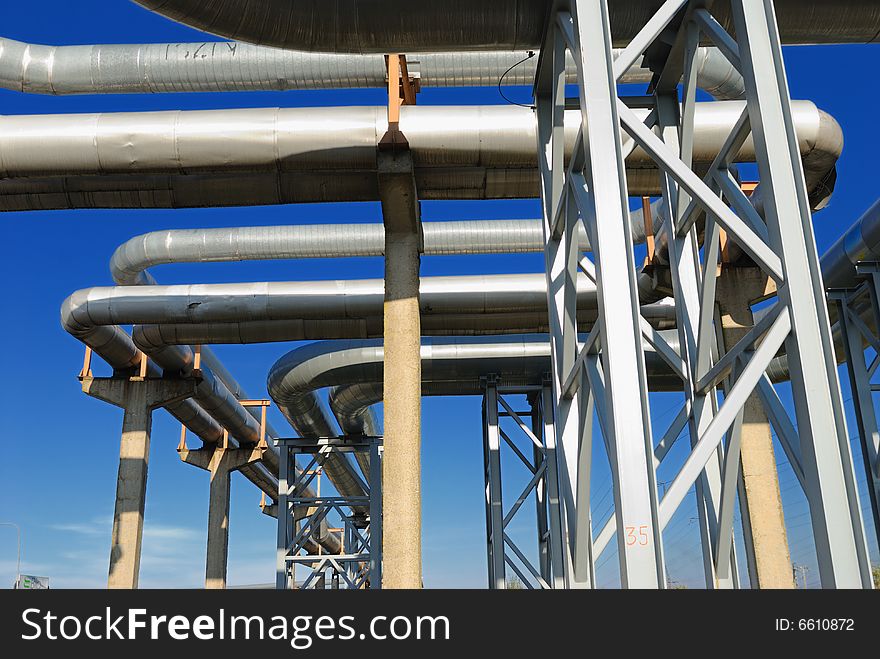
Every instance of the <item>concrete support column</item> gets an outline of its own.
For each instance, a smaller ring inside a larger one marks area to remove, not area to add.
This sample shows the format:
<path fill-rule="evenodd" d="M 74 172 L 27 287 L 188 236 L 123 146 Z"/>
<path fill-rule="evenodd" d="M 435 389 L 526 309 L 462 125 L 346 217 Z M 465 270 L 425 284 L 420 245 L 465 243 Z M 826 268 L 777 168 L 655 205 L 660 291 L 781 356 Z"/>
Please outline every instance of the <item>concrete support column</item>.
<path fill-rule="evenodd" d="M 259 445 L 253 448 L 229 448 L 228 439 L 224 439 L 221 443 L 214 447 L 208 446 L 198 450 L 189 450 L 184 444 L 177 448 L 182 461 L 210 472 L 210 487 L 206 555 L 206 574 L 205 585 L 206 589 L 225 589 L 227 584 L 230 494 L 231 488 L 231 473 L 251 464 L 261 460 L 266 447 Z"/>
<path fill-rule="evenodd" d="M 385 229 L 384 375 L 384 454 L 382 463 L 383 551 L 382 588 L 421 588 L 421 465 L 420 461 L 421 381 L 419 283 L 420 252 L 422 247 L 421 229 L 411 154 L 407 151 L 397 152 L 379 151 L 379 183 Z"/>
<path fill-rule="evenodd" d="M 83 391 L 91 396 L 123 408 L 124 416 L 120 447 L 120 455 L 112 533 L 108 586 L 112 589 L 133 589 L 138 587 L 151 431 L 152 409 L 190 397 L 195 393 L 196 380 L 170 380 L 139 378 L 105 378 L 83 377 L 82 382 Z"/>
<path fill-rule="evenodd" d="M 791 560 L 782 506 L 777 469 L 770 426 L 759 396 L 754 392 L 744 405 L 743 414 L 741 456 L 742 485 L 744 489 L 742 512 L 751 528 L 757 583 L 752 586 L 764 589 L 780 589 L 795 588 Z M 722 318 L 722 331 L 726 350 L 732 348 L 753 326 L 752 304 L 767 296 L 769 286 L 773 285 L 758 267 L 733 267 L 725 264 L 717 283 L 717 299 Z"/>

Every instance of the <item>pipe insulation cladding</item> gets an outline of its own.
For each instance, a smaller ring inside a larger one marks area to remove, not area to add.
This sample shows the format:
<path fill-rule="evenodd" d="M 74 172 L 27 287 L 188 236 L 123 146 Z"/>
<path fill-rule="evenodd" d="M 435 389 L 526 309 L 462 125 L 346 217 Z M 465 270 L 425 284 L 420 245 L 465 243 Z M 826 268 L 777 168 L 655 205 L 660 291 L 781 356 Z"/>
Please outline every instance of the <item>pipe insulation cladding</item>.
<path fill-rule="evenodd" d="M 332 3 L 309 0 L 133 0 L 138 4 L 174 20 L 207 32 L 252 43 L 308 51 L 347 53 L 379 53 L 421 51 L 535 49 L 541 44 L 553 0 L 444 0 L 440 2 L 412 2 L 408 0 L 338 0 Z M 877 41 L 880 22 L 880 5 L 874 0 L 775 0 L 775 5 L 781 39 L 784 44 L 839 43 L 869 43 Z M 615 46 L 626 46 L 662 4 L 664 0 L 615 0 L 609 4 L 611 34 Z M 717 3 L 712 12 L 723 27 L 733 29 L 728 3 Z"/>
<path fill-rule="evenodd" d="M 0 117 L 0 211 L 43 210 L 51 208 L 228 206 L 331 201 L 374 201 L 379 199 L 376 145 L 388 127 L 385 107 L 338 107 L 334 108 L 291 108 Z M 421 199 L 537 198 L 539 192 L 534 114 L 528 109 L 512 106 L 403 106 L 399 123 L 410 144 Z M 809 101 L 797 101 L 791 105 L 809 191 L 819 191 L 810 200 L 815 209 L 824 203 L 843 141 L 839 124 Z M 694 163 L 698 171 L 709 167 L 744 108 L 743 101 L 698 103 L 695 119 Z M 631 195 L 659 195 L 658 169 L 642 148 L 634 148 L 626 161 Z M 572 152 L 580 123 L 580 112 L 565 112 L 567 157 Z M 747 163 L 754 160 L 754 145 L 749 137 L 736 159 Z"/>
<path fill-rule="evenodd" d="M 202 92 L 384 88 L 388 85 L 384 55 L 363 55 L 315 53 L 264 47 L 240 42 L 221 42 L 50 46 L 26 43 L 0 36 L 0 88 L 30 93 L 56 95 L 83 94 Z M 528 57 L 528 51 L 492 51 L 486 52 L 408 53 L 407 68 L 423 87 L 447 87 L 513 85 L 532 85 L 537 67 L 537 57 Z M 741 75 L 717 48 L 699 48 L 695 64 L 698 87 L 720 101 L 744 98 L 744 83 Z M 648 83 L 654 74 L 639 62 L 621 78 L 622 84 Z M 567 82 L 576 83 L 576 65 L 569 54 L 566 65 Z"/>

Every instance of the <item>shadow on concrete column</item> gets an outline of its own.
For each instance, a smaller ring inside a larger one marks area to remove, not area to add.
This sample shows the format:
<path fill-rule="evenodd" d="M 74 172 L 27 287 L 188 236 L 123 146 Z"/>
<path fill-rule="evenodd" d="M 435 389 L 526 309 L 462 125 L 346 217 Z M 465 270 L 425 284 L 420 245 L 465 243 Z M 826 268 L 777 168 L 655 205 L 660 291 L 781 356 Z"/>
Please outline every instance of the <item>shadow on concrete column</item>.
<path fill-rule="evenodd" d="M 385 228 L 384 376 L 384 454 L 382 468 L 383 495 L 382 588 L 412 589 L 421 587 L 421 467 L 420 459 L 421 385 L 419 271 L 422 240 L 419 210 L 411 154 L 406 151 L 379 151 L 379 184 Z"/>
<path fill-rule="evenodd" d="M 230 492 L 231 486 L 231 473 L 261 460 L 266 449 L 266 444 L 259 444 L 250 448 L 230 448 L 228 437 L 224 438 L 217 446 L 206 446 L 197 450 L 189 450 L 184 442 L 177 448 L 182 461 L 208 471 L 210 475 L 210 488 L 206 553 L 206 570 L 205 589 L 225 589 L 227 584 Z"/>
<path fill-rule="evenodd" d="M 83 393 L 125 409 L 120 446 L 120 455 L 111 545 L 108 589 L 135 589 L 138 585 L 152 419 L 152 411 L 156 408 L 191 397 L 195 392 L 197 378 L 174 380 L 147 378 L 104 378 L 82 377 Z"/>

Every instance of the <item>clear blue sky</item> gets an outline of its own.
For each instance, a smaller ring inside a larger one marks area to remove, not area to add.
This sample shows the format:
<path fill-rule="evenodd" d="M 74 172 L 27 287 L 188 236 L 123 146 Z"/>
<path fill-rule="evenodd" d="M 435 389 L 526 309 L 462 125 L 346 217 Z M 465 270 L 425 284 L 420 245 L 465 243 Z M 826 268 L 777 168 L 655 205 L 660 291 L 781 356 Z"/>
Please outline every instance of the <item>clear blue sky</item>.
<path fill-rule="evenodd" d="M 82 346 L 60 330 L 57 313 L 64 298 L 77 288 L 111 284 L 107 263 L 116 245 L 135 235 L 156 229 L 333 222 L 379 222 L 378 204 L 362 203 L 228 209 L 130 211 L 102 210 L 11 213 L 2 218 L 3 272 L 9 304 L 0 334 L 5 349 L 1 362 L 6 379 L 0 426 L 4 457 L 0 462 L 0 521 L 15 521 L 25 529 L 23 572 L 50 576 L 55 587 L 102 587 L 106 581 L 121 412 L 81 394 L 76 377 L 82 361 Z M 478 398 L 425 399 L 423 411 L 424 566 L 427 587 L 484 587 L 486 582 L 480 415 Z M 816 216 L 817 244 L 821 252 L 880 195 L 874 169 L 877 142 L 874 113 L 880 99 L 869 63 L 878 60 L 879 46 L 789 48 L 785 52 L 793 98 L 811 99 L 841 122 L 847 142 L 831 207 Z M 208 483 L 206 474 L 182 464 L 175 453 L 179 425 L 164 412 L 154 415 L 141 585 L 199 587 L 204 579 L 204 549 Z M 45 44 L 125 43 L 204 40 L 206 36 L 148 12 L 125 0 L 45 1 L 4 6 L 3 37 Z M 47 97 L 0 91 L 0 115 L 291 106 L 383 105 L 383 90 L 348 91 Z M 328 279 L 381 277 L 380 259 L 164 266 L 153 273 L 161 283 Z M 259 491 L 239 475 L 233 481 L 229 584 L 269 582 L 273 579 L 275 523 L 258 512 Z M 701 579 L 691 501 L 686 502 L 667 530 L 669 573 L 677 581 L 698 586 Z M 264 396 L 266 372 L 273 362 L 296 344 L 220 347 L 216 350 L 252 396 Z M 542 270 L 541 255 L 423 258 L 422 275 L 524 272 Z M 429 202 L 422 205 L 425 220 L 538 217 L 536 200 L 487 202 Z M 795 562 L 814 566 L 806 509 L 789 468 L 781 464 L 781 479 Z M 420 104 L 503 104 L 495 89 L 425 89 Z M 15 568 L 14 531 L 0 526 L 0 587 L 11 585 Z M 654 424 L 658 435 L 676 412 L 675 396 L 652 397 Z M 610 512 L 607 469 L 598 468 L 595 478 L 596 516 L 601 520 Z M 613 585 L 613 554 L 600 558 L 599 584 Z M 288 427 L 274 409 L 271 418 L 278 428 Z M 526 100 L 526 88 L 508 93 Z M 664 468 L 657 479 L 670 479 Z"/>

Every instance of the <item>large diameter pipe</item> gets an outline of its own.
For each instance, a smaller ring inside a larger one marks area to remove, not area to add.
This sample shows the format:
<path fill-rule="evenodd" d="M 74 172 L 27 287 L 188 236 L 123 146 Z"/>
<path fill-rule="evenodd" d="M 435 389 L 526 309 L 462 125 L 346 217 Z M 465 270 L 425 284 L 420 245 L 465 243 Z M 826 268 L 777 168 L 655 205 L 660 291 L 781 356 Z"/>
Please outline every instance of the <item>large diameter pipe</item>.
<path fill-rule="evenodd" d="M 59 95 L 88 94 L 311 90 L 388 87 L 385 56 L 317 53 L 259 46 L 241 42 L 218 42 L 53 46 L 25 43 L 0 36 L 0 88 L 30 93 Z M 452 53 L 410 53 L 407 57 L 408 70 L 425 87 L 532 85 L 536 70 L 538 56 L 528 57 L 526 50 Z M 697 85 L 717 99 L 736 99 L 744 96 L 743 78 L 717 48 L 700 48 L 696 54 Z M 622 77 L 622 84 L 649 83 L 653 74 L 639 62 Z M 566 67 L 568 83 L 576 83 L 576 66 L 569 53 Z"/>
<path fill-rule="evenodd" d="M 252 43 L 310 51 L 362 53 L 517 49 L 537 48 L 541 44 L 553 0 L 453 0 L 414 3 L 407 0 L 343 0 L 333 3 L 318 3 L 306 0 L 135 0 L 138 4 L 174 20 L 207 32 Z M 774 4 L 782 43 L 868 43 L 877 41 L 880 7 L 872 0 L 776 0 Z M 615 46 L 626 46 L 663 3 L 658 0 L 616 0 L 609 3 L 611 35 Z M 717 3 L 712 12 L 725 28 L 733 30 L 728 3 Z"/>
<path fill-rule="evenodd" d="M 364 174 L 377 171 L 376 144 L 388 127 L 385 109 L 374 107 L 302 108 L 27 116 L 3 116 L 0 123 L 0 209 L 119 206 L 128 207 L 182 207 L 379 199 L 377 177 Z M 410 143 L 421 198 L 479 198 L 532 197 L 538 194 L 533 112 L 514 106 L 437 107 L 404 106 L 399 124 Z M 814 162 L 827 174 L 843 144 L 838 124 L 811 102 L 793 102 L 793 115 L 806 172 L 812 171 Z M 740 100 L 699 104 L 695 119 L 694 167 L 709 167 L 745 106 Z M 641 148 L 635 148 L 626 161 L 632 194 L 657 194 L 656 164 Z M 566 112 L 566 150 L 570 156 L 580 124 L 579 112 Z M 754 161 L 754 147 L 748 140 L 736 160 Z"/>
<path fill-rule="evenodd" d="M 270 369 L 267 385 L 270 394 L 280 408 L 299 407 L 301 398 L 311 396 L 318 390 L 327 387 L 365 385 L 357 390 L 350 390 L 343 396 L 338 390 L 331 395 L 331 406 L 344 429 L 354 432 L 378 429 L 377 421 L 353 420 L 382 398 L 383 365 L 384 349 L 380 340 L 315 342 L 296 349 L 281 357 Z M 525 336 L 492 337 L 422 338 L 421 350 L 423 392 L 432 395 L 474 395 L 481 392 L 481 379 L 490 374 L 499 375 L 507 385 L 539 385 L 550 369 L 550 345 L 546 335 Z M 646 363 L 653 379 L 652 388 L 660 390 L 681 388 L 681 380 L 646 343 Z M 672 346 L 676 346 L 675 332 L 664 335 Z"/>
<path fill-rule="evenodd" d="M 296 320 L 357 319 L 380 315 L 384 299 L 384 283 L 382 279 L 364 280 L 235 283 L 231 284 L 196 284 L 128 287 L 98 287 L 77 291 L 68 298 L 63 310 L 65 328 L 69 330 L 74 322 L 76 329 L 105 325 L 172 323 L 188 324 L 237 322 L 243 319 L 268 320 Z M 480 314 L 528 312 L 546 310 L 546 286 L 543 274 L 521 274 L 424 277 L 421 282 L 420 308 L 423 314 Z M 596 287 L 586 276 L 582 274 L 578 277 L 578 306 L 586 308 L 596 308 Z"/>
<path fill-rule="evenodd" d="M 131 238 L 116 249 L 111 259 L 110 268 L 114 281 L 121 285 L 147 285 L 156 283 L 147 269 L 161 264 L 245 261 L 283 259 L 331 258 L 382 256 L 384 252 L 385 229 L 383 224 L 329 224 L 268 226 L 154 231 Z M 423 222 L 424 255 L 491 254 L 541 252 L 544 248 L 541 219 L 528 220 L 488 220 Z M 634 243 L 644 242 L 644 228 L 640 212 L 632 224 Z M 583 224 L 578 224 L 579 249 L 589 251 L 590 247 Z"/>
<path fill-rule="evenodd" d="M 137 325 L 132 332 L 138 346 L 151 353 L 170 345 L 201 344 L 247 344 L 334 339 L 374 338 L 383 336 L 383 317 L 379 315 L 355 319 L 306 320 L 267 321 L 251 320 L 223 323 Z M 427 315 L 422 317 L 422 335 L 427 336 L 477 336 L 532 333 L 545 333 L 549 331 L 547 313 L 531 312 Z M 675 327 L 674 304 L 664 301 L 640 306 L 642 315 L 657 329 L 666 329 Z M 584 308 L 577 311 L 578 328 L 587 332 L 599 317 L 596 308 Z"/>
<path fill-rule="evenodd" d="M 820 263 L 824 284 L 830 288 L 851 288 L 858 285 L 856 264 L 861 261 L 880 260 L 880 198 L 828 249 L 821 258 Z"/>

